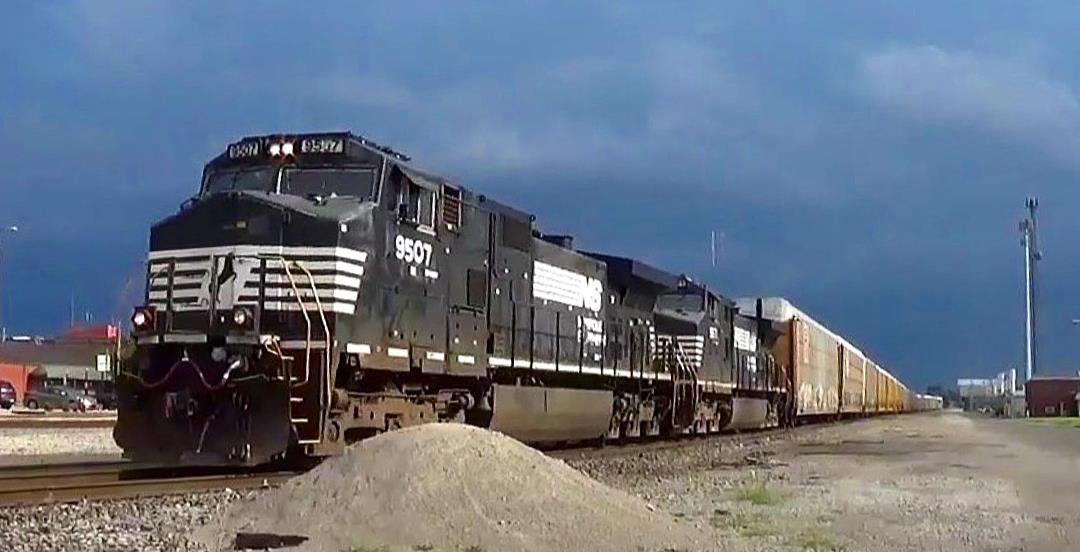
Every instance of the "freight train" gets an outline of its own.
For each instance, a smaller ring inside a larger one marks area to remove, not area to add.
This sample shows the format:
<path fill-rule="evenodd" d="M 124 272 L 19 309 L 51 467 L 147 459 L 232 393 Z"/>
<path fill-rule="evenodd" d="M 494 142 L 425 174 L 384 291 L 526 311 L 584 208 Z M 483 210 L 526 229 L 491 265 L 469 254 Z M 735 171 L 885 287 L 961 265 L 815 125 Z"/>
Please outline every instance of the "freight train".
<path fill-rule="evenodd" d="M 145 300 L 131 315 L 135 351 L 118 374 L 119 415 L 114 437 L 127 456 L 140 461 L 219 465 L 252 465 L 290 458 L 318 458 L 342 453 L 349 443 L 398 427 L 452 420 L 479 425 L 534 443 L 625 439 L 775 426 L 818 417 L 908 411 L 931 407 L 853 346 L 784 301 L 770 298 L 734 301 L 690 277 L 668 273 L 635 259 L 575 249 L 571 237 L 542 233 L 533 216 L 415 167 L 407 156 L 354 134 L 344 132 L 246 137 L 230 145 L 205 166 L 199 193 L 150 230 Z"/>

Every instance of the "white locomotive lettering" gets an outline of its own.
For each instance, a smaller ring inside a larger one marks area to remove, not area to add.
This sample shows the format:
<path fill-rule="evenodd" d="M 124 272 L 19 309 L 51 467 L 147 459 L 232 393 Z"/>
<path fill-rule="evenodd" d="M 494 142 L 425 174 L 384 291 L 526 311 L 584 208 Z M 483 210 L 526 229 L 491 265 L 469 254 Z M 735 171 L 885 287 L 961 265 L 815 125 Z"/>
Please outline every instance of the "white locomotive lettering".
<path fill-rule="evenodd" d="M 603 321 L 598 319 L 583 316 L 578 318 L 579 334 L 582 341 L 587 344 L 599 347 L 603 347 L 603 340 L 604 334 Z"/>
<path fill-rule="evenodd" d="M 257 156 L 259 153 L 260 146 L 258 142 L 254 141 L 249 141 L 228 145 L 228 154 L 230 159 L 236 159 Z"/>
<path fill-rule="evenodd" d="M 421 240 L 407 237 L 399 234 L 395 239 L 395 257 L 400 260 L 410 264 L 415 264 L 427 267 L 431 266 L 433 250 L 433 246 L 430 244 Z"/>
<path fill-rule="evenodd" d="M 576 307 L 582 307 L 598 313 L 602 308 L 604 291 L 602 281 L 571 270 L 539 261 L 534 261 L 533 296 L 538 299 L 554 301 L 559 303 Z"/>

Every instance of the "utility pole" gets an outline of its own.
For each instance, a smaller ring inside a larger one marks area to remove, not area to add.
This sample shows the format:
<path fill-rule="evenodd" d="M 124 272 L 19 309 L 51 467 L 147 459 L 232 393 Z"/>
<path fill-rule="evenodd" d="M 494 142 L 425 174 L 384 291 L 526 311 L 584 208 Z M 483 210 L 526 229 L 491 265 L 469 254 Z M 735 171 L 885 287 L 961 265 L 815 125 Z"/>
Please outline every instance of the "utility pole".
<path fill-rule="evenodd" d="M 1 286 L 0 289 L 0 342 L 6 340 L 6 328 L 3 323 L 3 316 L 2 305 L 3 291 Z M 0 245 L 2 245 L 2 239 L 3 235 L 17 233 L 19 229 L 18 226 L 10 226 L 0 229 Z M 2 251 L 0 251 L 0 262 L 3 258 Z M 2 275 L 2 271 L 0 271 L 0 275 Z"/>
<path fill-rule="evenodd" d="M 1038 207 L 1038 199 L 1033 196 L 1026 200 L 1027 217 L 1020 222 L 1021 241 L 1025 254 L 1025 300 L 1026 310 L 1025 314 L 1026 338 L 1026 381 L 1031 379 L 1037 372 L 1037 319 L 1038 307 L 1037 264 L 1043 258 L 1038 245 L 1036 211 Z"/>

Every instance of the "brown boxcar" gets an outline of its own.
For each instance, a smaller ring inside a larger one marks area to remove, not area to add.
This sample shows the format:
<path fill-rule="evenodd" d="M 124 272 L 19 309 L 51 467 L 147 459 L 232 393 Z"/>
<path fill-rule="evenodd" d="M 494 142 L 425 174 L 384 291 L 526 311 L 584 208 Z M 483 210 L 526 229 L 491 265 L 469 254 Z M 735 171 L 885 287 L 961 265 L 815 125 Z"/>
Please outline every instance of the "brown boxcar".
<path fill-rule="evenodd" d="M 874 362 L 867 360 L 865 387 L 865 393 L 864 412 L 869 413 L 876 413 L 878 410 L 878 390 L 880 375 L 880 369 Z"/>
<path fill-rule="evenodd" d="M 843 413 L 864 413 L 865 396 L 865 388 L 867 359 L 856 350 L 845 348 L 843 353 L 844 359 L 841 391 L 842 395 L 841 409 Z"/>
<path fill-rule="evenodd" d="M 754 313 L 760 300 L 762 316 L 775 324 L 781 335 L 771 346 L 774 356 L 791 378 L 790 383 L 796 403 L 790 414 L 798 417 L 906 412 L 917 410 L 916 397 L 899 380 L 869 358 L 859 349 L 842 337 L 816 321 L 781 297 L 740 299 L 737 303 L 741 311 Z"/>
<path fill-rule="evenodd" d="M 839 410 L 839 386 L 838 369 L 840 362 L 838 342 L 822 328 L 808 319 L 796 317 L 792 319 L 795 346 L 794 355 L 796 400 L 798 406 L 797 415 L 811 415 L 836 414 Z"/>

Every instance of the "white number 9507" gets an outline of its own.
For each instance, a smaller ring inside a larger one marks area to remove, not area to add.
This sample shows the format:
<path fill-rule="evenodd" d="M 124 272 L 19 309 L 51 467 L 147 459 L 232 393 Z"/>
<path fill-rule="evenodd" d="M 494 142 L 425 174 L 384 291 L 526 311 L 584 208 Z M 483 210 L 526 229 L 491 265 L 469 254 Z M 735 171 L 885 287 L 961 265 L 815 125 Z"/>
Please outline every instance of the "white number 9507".
<path fill-rule="evenodd" d="M 420 240 L 407 237 L 399 234 L 395 239 L 395 255 L 397 259 L 409 263 L 417 264 L 429 267 L 431 264 L 433 248 L 431 244 L 424 242 Z"/>

